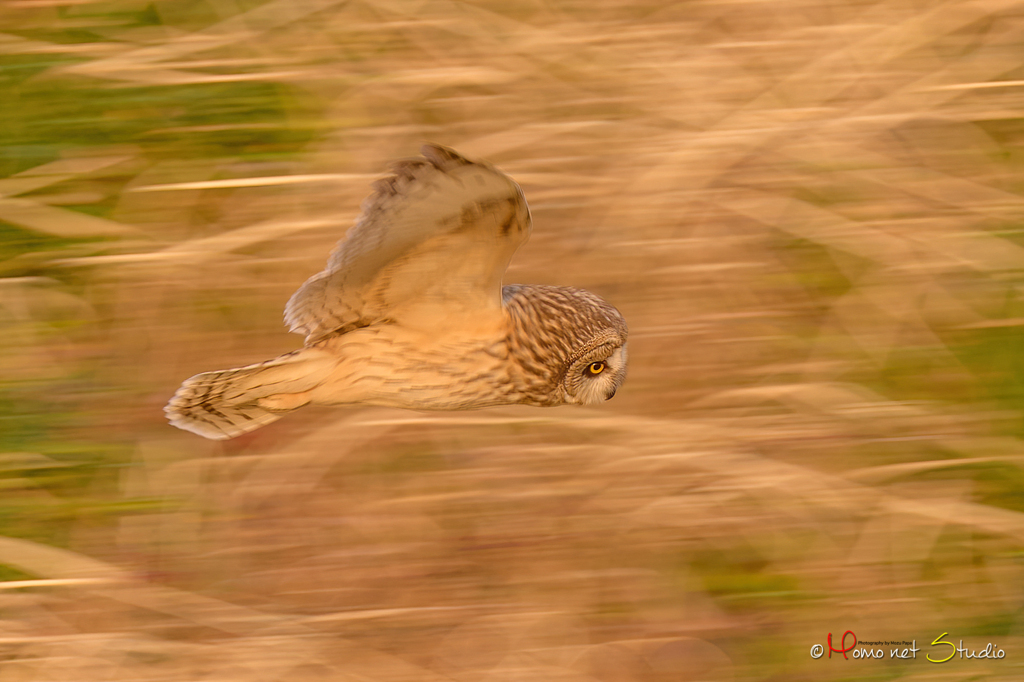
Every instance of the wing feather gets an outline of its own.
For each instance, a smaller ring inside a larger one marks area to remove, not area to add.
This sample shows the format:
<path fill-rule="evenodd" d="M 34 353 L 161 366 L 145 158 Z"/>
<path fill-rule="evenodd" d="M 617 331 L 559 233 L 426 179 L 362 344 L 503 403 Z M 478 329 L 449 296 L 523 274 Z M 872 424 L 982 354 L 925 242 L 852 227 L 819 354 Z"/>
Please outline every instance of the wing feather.
<path fill-rule="evenodd" d="M 403 160 L 390 165 L 393 175 L 373 183 L 374 193 L 364 202 L 362 214 L 333 252 L 324 271 L 310 278 L 290 299 L 285 310 L 285 321 L 291 331 L 305 334 L 307 346 L 329 336 L 389 319 L 418 304 L 441 303 L 448 309 L 470 314 L 501 307 L 501 279 L 515 250 L 528 239 L 531 228 L 530 212 L 520 187 L 504 173 L 487 164 L 466 159 L 453 150 L 435 145 L 426 145 L 420 150 L 424 158 Z"/>

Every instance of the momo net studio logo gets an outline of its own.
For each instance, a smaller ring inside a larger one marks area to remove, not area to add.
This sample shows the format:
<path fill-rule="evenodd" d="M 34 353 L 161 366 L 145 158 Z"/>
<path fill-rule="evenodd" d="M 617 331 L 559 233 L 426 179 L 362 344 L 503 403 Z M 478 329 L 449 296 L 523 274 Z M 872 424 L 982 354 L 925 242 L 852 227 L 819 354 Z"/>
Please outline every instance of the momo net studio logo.
<path fill-rule="evenodd" d="M 932 663 L 941 664 L 956 659 L 1003 659 L 1006 655 L 1004 650 L 989 641 L 982 649 L 967 647 L 962 639 L 955 645 L 946 631 L 937 637 L 926 648 L 918 647 L 915 640 L 858 641 L 854 631 L 848 630 L 834 644 L 832 632 L 828 634 L 826 646 L 815 644 L 810 648 L 810 656 L 815 659 L 822 659 L 827 651 L 829 660 L 836 654 L 846 660 L 855 659 L 893 659 L 918 660 L 918 654 L 922 653 L 921 659 Z"/>

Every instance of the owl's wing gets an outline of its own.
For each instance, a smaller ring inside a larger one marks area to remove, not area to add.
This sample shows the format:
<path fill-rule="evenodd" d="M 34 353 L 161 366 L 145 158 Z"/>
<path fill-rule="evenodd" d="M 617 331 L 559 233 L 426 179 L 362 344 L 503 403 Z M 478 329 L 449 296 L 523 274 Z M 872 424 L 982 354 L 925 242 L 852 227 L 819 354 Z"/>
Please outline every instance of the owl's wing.
<path fill-rule="evenodd" d="M 425 308 L 436 308 L 460 315 L 484 314 L 501 309 L 501 279 L 513 254 L 530 236 L 531 218 L 523 193 L 511 178 L 486 163 L 469 161 L 451 149 L 427 144 L 421 148 L 422 158 L 399 161 L 390 167 L 394 175 L 374 183 L 374 193 L 364 202 L 361 216 L 332 253 L 326 269 L 308 280 L 290 299 L 285 310 L 285 322 L 293 332 L 305 334 L 307 346 L 335 332 L 341 333 Z"/>

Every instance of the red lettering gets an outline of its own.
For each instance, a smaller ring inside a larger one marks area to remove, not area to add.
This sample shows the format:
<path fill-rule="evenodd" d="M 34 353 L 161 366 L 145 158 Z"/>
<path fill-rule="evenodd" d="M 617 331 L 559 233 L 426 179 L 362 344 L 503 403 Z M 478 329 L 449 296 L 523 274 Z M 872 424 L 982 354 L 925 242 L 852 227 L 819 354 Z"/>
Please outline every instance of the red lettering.
<path fill-rule="evenodd" d="M 834 649 L 832 643 L 832 633 L 829 633 L 828 637 L 829 657 L 830 659 L 833 652 L 843 654 L 844 659 L 848 660 L 847 652 L 848 652 L 854 649 L 857 643 L 856 635 L 851 631 L 846 631 L 843 635 L 841 641 L 841 649 Z M 847 647 L 845 641 L 847 635 L 853 635 L 853 643 Z"/>

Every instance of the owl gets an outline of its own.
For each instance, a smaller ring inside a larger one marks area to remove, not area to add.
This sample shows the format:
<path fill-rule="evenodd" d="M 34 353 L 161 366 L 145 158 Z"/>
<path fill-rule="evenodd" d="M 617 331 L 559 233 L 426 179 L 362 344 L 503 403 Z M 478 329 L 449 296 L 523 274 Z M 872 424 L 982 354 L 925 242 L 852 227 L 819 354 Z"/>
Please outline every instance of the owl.
<path fill-rule="evenodd" d="M 500 284 L 513 253 L 528 239 L 533 221 L 521 188 L 508 176 L 487 163 L 469 160 L 447 147 L 425 145 L 421 157 L 392 163 L 393 175 L 376 182 L 358 220 L 332 253 L 325 270 L 306 281 L 287 303 L 284 316 L 290 331 L 305 335 L 304 348 L 258 364 L 199 374 L 185 381 L 164 409 L 171 424 L 211 439 L 227 439 L 254 430 L 308 404 L 336 406 L 359 404 L 427 410 L 461 410 L 516 404 L 546 407 L 568 404 L 593 405 L 612 398 L 626 377 L 628 327 L 619 311 L 594 294 L 571 287 Z"/>

